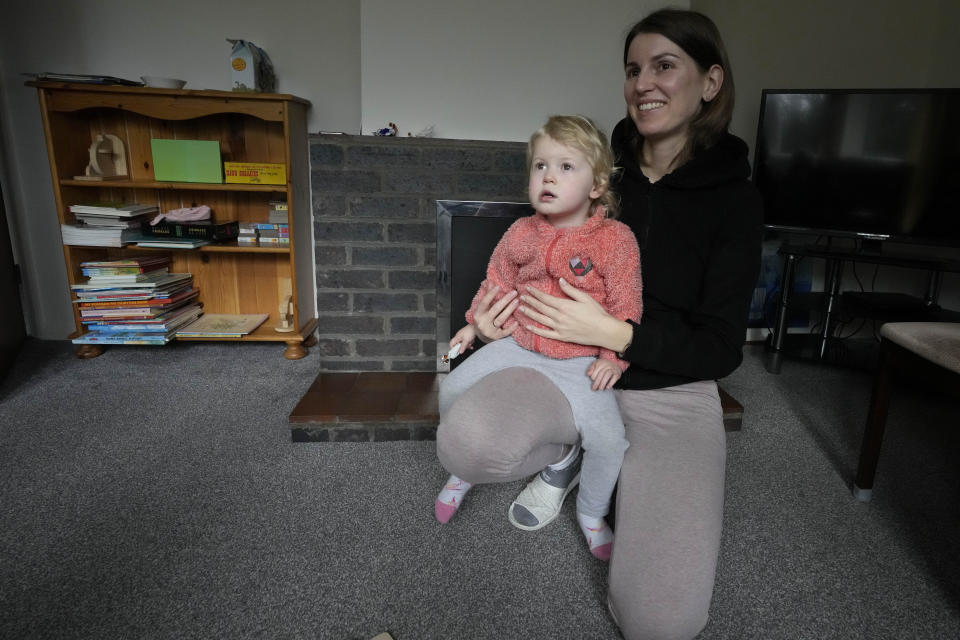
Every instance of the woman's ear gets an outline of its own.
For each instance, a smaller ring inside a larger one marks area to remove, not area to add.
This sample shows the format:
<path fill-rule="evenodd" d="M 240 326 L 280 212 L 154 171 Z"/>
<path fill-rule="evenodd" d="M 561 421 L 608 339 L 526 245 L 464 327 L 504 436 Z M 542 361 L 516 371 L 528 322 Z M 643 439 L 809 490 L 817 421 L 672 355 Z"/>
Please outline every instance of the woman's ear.
<path fill-rule="evenodd" d="M 721 88 L 723 83 L 724 75 L 723 68 L 719 65 L 714 64 L 710 67 L 705 74 L 704 89 L 702 96 L 703 101 L 708 102 L 714 99 Z"/>

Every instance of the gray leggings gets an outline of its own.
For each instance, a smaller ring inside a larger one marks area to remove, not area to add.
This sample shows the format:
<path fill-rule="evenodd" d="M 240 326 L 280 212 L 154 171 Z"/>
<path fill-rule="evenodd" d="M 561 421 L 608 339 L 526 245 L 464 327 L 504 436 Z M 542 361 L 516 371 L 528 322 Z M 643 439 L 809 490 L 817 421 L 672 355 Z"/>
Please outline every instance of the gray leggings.
<path fill-rule="evenodd" d="M 725 458 L 725 435 L 716 383 L 704 381 L 658 390 L 616 392 L 629 444 L 621 469 L 616 509 L 615 543 L 609 569 L 609 606 L 626 640 L 692 639 L 706 624 L 715 575 L 722 522 Z M 439 460 L 452 473 L 470 482 L 505 482 L 526 478 L 561 458 L 565 446 L 578 440 L 573 418 L 561 392 L 542 373 L 528 368 L 510 368 L 484 378 L 457 399 L 442 417 L 436 437 Z"/>
<path fill-rule="evenodd" d="M 586 372 L 595 357 L 583 357 L 556 359 L 522 348 L 511 336 L 485 345 L 447 376 L 440 387 L 439 398 L 440 416 L 444 415 L 455 400 L 487 375 L 512 367 L 527 367 L 539 371 L 548 377 L 565 396 L 564 409 L 572 410 L 575 426 L 580 435 L 584 452 L 577 501 L 577 513 L 600 518 L 607 514 L 628 442 L 624 435 L 624 427 L 613 390 L 591 391 L 591 381 Z M 500 402 L 499 398 L 493 397 L 492 402 Z"/>

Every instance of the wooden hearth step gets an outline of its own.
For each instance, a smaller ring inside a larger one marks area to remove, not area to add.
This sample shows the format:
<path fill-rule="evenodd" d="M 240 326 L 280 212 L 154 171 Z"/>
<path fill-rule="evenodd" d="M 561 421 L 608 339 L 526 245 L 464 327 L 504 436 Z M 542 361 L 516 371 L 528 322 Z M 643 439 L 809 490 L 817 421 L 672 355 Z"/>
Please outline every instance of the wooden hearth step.
<path fill-rule="evenodd" d="M 436 426 L 439 419 L 437 397 L 440 382 L 446 374 L 430 372 L 352 372 L 348 373 L 321 373 L 290 414 L 291 438 L 293 442 L 340 442 L 418 440 L 435 440 Z M 720 395 L 724 413 L 724 424 L 727 431 L 740 430 L 743 414 L 743 406 L 721 388 Z"/>

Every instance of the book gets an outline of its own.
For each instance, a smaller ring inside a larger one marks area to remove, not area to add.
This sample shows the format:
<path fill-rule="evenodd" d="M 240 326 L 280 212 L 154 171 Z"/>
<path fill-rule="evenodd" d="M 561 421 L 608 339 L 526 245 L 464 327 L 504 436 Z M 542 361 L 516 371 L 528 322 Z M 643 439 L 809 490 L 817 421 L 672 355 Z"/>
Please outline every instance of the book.
<path fill-rule="evenodd" d="M 268 217 L 268 223 L 289 223 L 289 205 L 284 201 L 270 201 L 269 204 L 270 207 Z"/>
<path fill-rule="evenodd" d="M 72 340 L 72 344 L 109 344 L 132 345 L 163 345 L 171 341 L 175 335 L 175 330 L 163 333 L 139 332 L 125 333 L 109 333 L 97 331 L 90 331 Z"/>
<path fill-rule="evenodd" d="M 112 317 L 116 318 L 123 317 L 135 318 L 152 317 L 159 317 L 191 302 L 198 296 L 200 290 L 194 290 L 192 294 L 184 297 L 159 304 L 148 301 L 138 302 L 131 302 L 118 306 L 80 305 L 79 311 L 82 318 Z"/>
<path fill-rule="evenodd" d="M 106 309 L 122 307 L 168 307 L 177 302 L 194 298 L 198 296 L 200 290 L 193 288 L 179 291 L 174 295 L 167 297 L 142 297 L 135 299 L 113 296 L 120 299 L 105 299 L 99 296 L 94 298 L 80 298 L 73 302 L 83 309 Z"/>
<path fill-rule="evenodd" d="M 268 314 L 203 314 L 200 318 L 175 332 L 178 337 L 240 337 L 253 331 L 267 319 Z"/>
<path fill-rule="evenodd" d="M 75 303 L 86 303 L 111 301 L 160 300 L 173 298 L 183 292 L 192 290 L 192 282 L 188 280 L 160 288 L 143 288 L 139 289 L 127 288 L 109 288 L 93 290 L 84 290 L 74 291 Z"/>
<path fill-rule="evenodd" d="M 130 217 L 159 212 L 158 206 L 152 205 L 145 205 L 134 203 L 121 204 L 113 203 L 98 203 L 94 204 L 75 204 L 69 206 L 69 210 L 73 213 L 120 217 Z"/>
<path fill-rule="evenodd" d="M 75 218 L 86 225 L 99 227 L 129 229 L 140 228 L 144 221 L 141 217 L 127 218 L 112 216 L 104 216 L 97 214 L 74 213 Z"/>
<path fill-rule="evenodd" d="M 235 221 L 229 221 L 221 223 L 214 223 L 207 221 L 185 222 L 172 222 L 164 220 L 154 225 L 143 225 L 142 230 L 144 235 L 160 238 L 213 240 L 220 241 L 233 239 L 237 237 L 239 230 L 239 223 Z"/>
<path fill-rule="evenodd" d="M 281 163 L 224 162 L 224 183 L 244 183 L 286 185 L 286 166 Z"/>
<path fill-rule="evenodd" d="M 61 224 L 62 244 L 76 246 L 94 246 L 121 247 L 133 241 L 136 229 L 121 229 L 109 228 L 80 224 Z"/>
<path fill-rule="evenodd" d="M 184 238 L 156 238 L 154 239 L 138 239 L 136 245 L 140 247 L 166 248 L 177 249 L 188 249 L 197 248 L 201 246 L 210 244 L 210 240 L 195 240 Z"/>
<path fill-rule="evenodd" d="M 193 321 L 203 312 L 200 304 L 191 304 L 162 317 L 144 319 L 122 320 L 105 320 L 83 321 L 90 330 L 112 333 L 125 332 L 168 332 Z"/>
<path fill-rule="evenodd" d="M 61 73 L 42 72 L 34 74 L 26 73 L 23 75 L 34 76 L 37 81 L 96 84 L 109 85 L 138 86 L 144 86 L 143 82 L 134 81 L 117 77 L 105 75 L 73 74 Z"/>
<path fill-rule="evenodd" d="M 102 267 L 107 268 L 135 267 L 145 271 L 154 266 L 165 266 L 171 262 L 170 256 L 165 256 L 159 255 L 155 256 L 131 257 L 112 260 L 95 261 L 95 260 L 81 262 L 81 267 L 94 268 Z"/>
<path fill-rule="evenodd" d="M 83 275 L 88 275 L 88 284 L 110 284 L 138 282 L 144 282 L 149 280 L 152 276 L 160 274 L 167 274 L 168 268 L 164 267 L 145 273 L 141 272 L 127 273 L 107 273 L 92 269 L 81 269 Z"/>
<path fill-rule="evenodd" d="M 175 284 L 192 279 L 192 274 L 188 273 L 162 273 L 158 274 L 147 274 L 147 279 L 142 281 L 125 283 L 115 283 L 107 285 L 87 282 L 70 286 L 73 291 L 88 291 L 118 289 L 128 289 L 141 290 L 148 292 L 153 289 Z"/>

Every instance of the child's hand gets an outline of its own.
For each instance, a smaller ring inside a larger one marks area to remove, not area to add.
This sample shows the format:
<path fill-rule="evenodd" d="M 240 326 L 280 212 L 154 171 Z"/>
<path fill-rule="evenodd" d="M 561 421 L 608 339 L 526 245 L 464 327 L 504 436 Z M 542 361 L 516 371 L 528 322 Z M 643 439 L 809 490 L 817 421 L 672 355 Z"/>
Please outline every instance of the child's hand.
<path fill-rule="evenodd" d="M 592 390 L 604 390 L 612 388 L 615 383 L 621 376 L 622 372 L 619 366 L 611 360 L 601 358 L 597 358 L 588 369 L 587 374 L 593 382 L 591 386 Z"/>
<path fill-rule="evenodd" d="M 470 324 L 468 324 L 456 333 L 449 343 L 451 349 L 459 344 L 460 348 L 459 353 L 463 354 L 467 349 L 472 348 L 474 342 L 477 336 L 477 332 L 474 326 Z"/>

